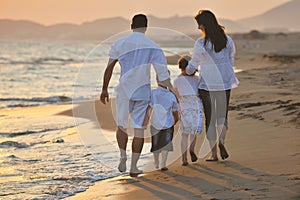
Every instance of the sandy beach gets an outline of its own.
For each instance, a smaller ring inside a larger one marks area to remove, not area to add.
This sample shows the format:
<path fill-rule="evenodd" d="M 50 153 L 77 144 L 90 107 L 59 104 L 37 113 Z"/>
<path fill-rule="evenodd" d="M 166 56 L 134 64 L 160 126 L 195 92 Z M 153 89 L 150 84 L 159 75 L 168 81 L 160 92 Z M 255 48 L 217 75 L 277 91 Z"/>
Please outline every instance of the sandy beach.
<path fill-rule="evenodd" d="M 149 199 L 175 200 L 180 199 L 201 199 L 216 200 L 227 199 L 234 200 L 241 199 L 245 200 L 252 199 L 276 199 L 280 200 L 295 199 L 300 199 L 300 137 L 299 133 L 300 123 L 300 72 L 299 68 L 300 62 L 298 53 L 299 47 L 298 38 L 292 34 L 292 39 L 287 42 L 283 40 L 271 46 L 269 41 L 252 40 L 253 48 L 245 47 L 246 41 L 242 39 L 236 39 L 237 52 L 236 65 L 241 71 L 237 75 L 241 85 L 232 91 L 229 115 L 229 131 L 226 139 L 226 143 L 230 156 L 227 160 L 210 163 L 202 159 L 187 166 L 181 166 L 181 159 L 179 158 L 169 166 L 169 171 L 163 172 L 159 170 L 148 170 L 142 175 L 136 178 L 132 178 L 125 174 L 104 180 L 98 181 L 92 186 L 82 192 L 66 198 L 78 200 L 87 199 L 118 199 L 122 200 Z M 81 102 L 74 105 L 69 104 L 55 105 L 0 110 L 0 116 L 9 116 L 17 118 L 25 113 L 32 113 L 26 119 L 39 118 L 46 120 L 72 120 L 73 114 L 78 118 L 88 120 L 88 123 L 83 123 L 76 127 L 70 127 L 55 136 L 62 139 L 67 143 L 80 145 L 82 141 L 77 133 L 83 130 L 88 134 L 99 130 L 99 123 L 105 135 L 110 140 L 115 140 L 114 136 L 115 124 L 110 105 L 102 105 L 97 101 Z M 197 149 L 198 151 L 205 135 L 203 133 L 197 140 Z M 178 141 L 174 141 L 174 146 L 179 150 Z M 96 115 L 91 114 L 89 110 L 96 110 Z M 87 153 L 81 149 L 76 154 Z M 149 163 L 153 163 L 149 157 Z M 81 170 L 79 167 L 73 170 Z"/>
<path fill-rule="evenodd" d="M 299 66 L 300 62 L 295 56 L 295 51 L 291 53 L 285 51 L 292 51 L 292 48 L 276 48 L 276 50 L 264 45 L 259 49 L 243 49 L 239 42 L 236 47 L 241 51 L 237 53 L 236 66 L 244 71 L 237 74 L 241 83 L 238 89 L 233 90 L 229 115 L 230 121 L 230 127 L 226 143 L 230 154 L 229 160 L 212 163 L 205 162 L 203 159 L 186 167 L 182 166 L 180 159 L 172 164 L 167 172 L 155 171 L 147 173 L 137 178 L 131 178 L 127 175 L 123 175 L 96 183 L 85 192 L 66 199 L 190 199 L 209 199 L 213 200 L 222 199 L 300 199 L 300 141 L 299 130 L 300 126 L 299 115 L 299 104 L 300 100 L 299 91 L 300 82 L 298 78 L 300 74 Z M 198 137 L 198 147 L 201 143 L 202 137 Z M 273 53 L 282 56 L 272 57 Z M 106 116 L 101 110 L 101 115 Z"/>

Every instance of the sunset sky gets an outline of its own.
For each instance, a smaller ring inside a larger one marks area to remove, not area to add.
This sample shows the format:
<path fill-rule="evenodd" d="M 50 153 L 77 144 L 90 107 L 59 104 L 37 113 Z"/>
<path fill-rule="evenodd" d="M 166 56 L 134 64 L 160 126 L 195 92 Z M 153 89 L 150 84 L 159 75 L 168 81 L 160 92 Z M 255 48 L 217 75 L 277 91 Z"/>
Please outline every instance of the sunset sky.
<path fill-rule="evenodd" d="M 185 0 L 181 1 L 177 0 L 0 0 L 0 19 L 21 19 L 30 20 L 47 25 L 66 22 L 79 24 L 86 21 L 90 21 L 101 18 L 105 18 L 119 16 L 129 19 L 136 13 L 142 13 L 154 15 L 158 17 L 168 17 L 176 15 L 183 16 L 192 16 L 200 9 L 210 9 L 220 18 L 230 19 L 234 20 L 256 15 L 260 14 L 272 8 L 289 1 L 290 0 Z"/>

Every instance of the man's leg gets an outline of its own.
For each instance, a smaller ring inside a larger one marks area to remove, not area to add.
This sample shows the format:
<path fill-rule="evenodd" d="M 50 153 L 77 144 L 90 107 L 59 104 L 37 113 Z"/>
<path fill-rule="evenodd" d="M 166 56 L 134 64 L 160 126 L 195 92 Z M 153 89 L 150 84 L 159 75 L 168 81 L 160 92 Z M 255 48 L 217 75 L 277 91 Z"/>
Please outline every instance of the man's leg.
<path fill-rule="evenodd" d="M 134 131 L 134 136 L 132 144 L 132 150 L 131 165 L 130 174 L 132 174 L 133 175 L 143 173 L 137 167 L 137 163 L 139 159 L 144 143 L 144 129 L 135 128 Z"/>
<path fill-rule="evenodd" d="M 126 149 L 128 140 L 128 136 L 126 132 L 125 131 L 127 130 L 120 127 L 118 127 L 116 134 L 117 142 L 119 147 L 120 153 L 120 162 L 118 168 L 120 172 L 125 172 L 126 170 L 126 159 L 127 161 Z"/>

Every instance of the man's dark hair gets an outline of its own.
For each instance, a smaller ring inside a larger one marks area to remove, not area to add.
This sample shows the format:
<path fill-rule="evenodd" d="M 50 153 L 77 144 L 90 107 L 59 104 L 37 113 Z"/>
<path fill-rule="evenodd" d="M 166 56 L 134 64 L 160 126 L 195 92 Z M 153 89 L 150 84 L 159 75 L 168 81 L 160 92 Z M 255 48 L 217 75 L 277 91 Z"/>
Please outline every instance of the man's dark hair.
<path fill-rule="evenodd" d="M 131 25 L 132 29 L 141 28 L 146 28 L 147 26 L 147 20 L 148 22 L 146 15 L 142 14 L 139 14 L 135 15 L 132 19 L 132 23 Z"/>

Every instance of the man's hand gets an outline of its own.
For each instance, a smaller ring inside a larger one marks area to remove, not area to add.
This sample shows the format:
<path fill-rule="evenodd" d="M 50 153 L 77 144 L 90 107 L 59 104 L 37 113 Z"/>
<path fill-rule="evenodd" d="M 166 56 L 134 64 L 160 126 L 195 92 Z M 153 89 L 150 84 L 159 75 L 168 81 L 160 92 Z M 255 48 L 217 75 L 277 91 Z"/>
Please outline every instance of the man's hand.
<path fill-rule="evenodd" d="M 109 95 L 108 91 L 103 90 L 100 96 L 100 101 L 104 104 L 108 103 L 109 101 Z"/>
<path fill-rule="evenodd" d="M 104 73 L 103 81 L 102 92 L 100 96 L 100 100 L 103 104 L 107 104 L 105 103 L 109 102 L 109 98 L 108 89 L 107 89 L 112 75 L 113 71 L 115 65 L 118 60 L 110 59 L 109 59 L 106 69 Z"/>

